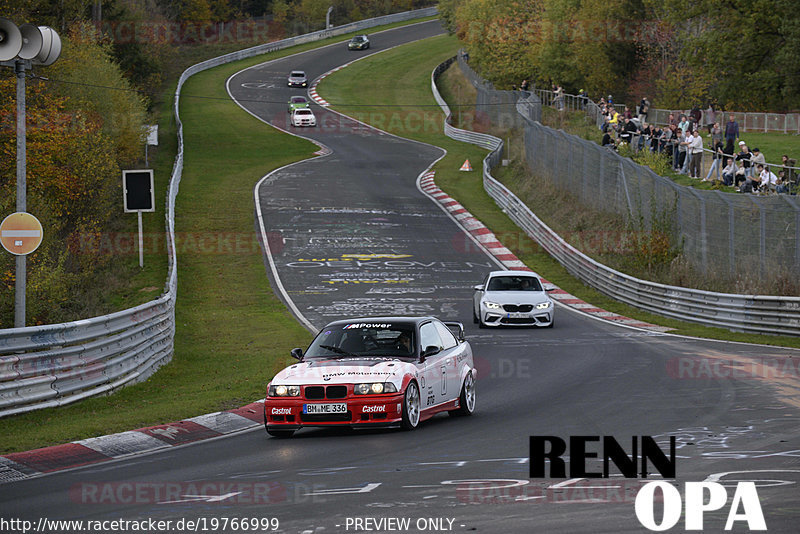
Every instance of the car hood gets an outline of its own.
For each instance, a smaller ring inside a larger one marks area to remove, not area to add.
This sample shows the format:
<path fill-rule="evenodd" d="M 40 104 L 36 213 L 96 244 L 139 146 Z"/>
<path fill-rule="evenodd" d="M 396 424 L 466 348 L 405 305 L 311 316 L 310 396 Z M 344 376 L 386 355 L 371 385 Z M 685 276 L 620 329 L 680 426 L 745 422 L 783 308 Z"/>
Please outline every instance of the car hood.
<path fill-rule="evenodd" d="M 545 291 L 485 291 L 482 301 L 490 301 L 499 304 L 538 304 L 551 300 Z"/>
<path fill-rule="evenodd" d="M 355 358 L 340 359 L 313 360 L 295 364 L 286 368 L 277 374 L 273 380 L 273 384 L 295 385 L 312 384 L 345 384 L 367 382 L 391 382 L 400 387 L 403 376 L 407 373 L 416 374 L 416 368 L 412 363 L 388 358 Z"/>

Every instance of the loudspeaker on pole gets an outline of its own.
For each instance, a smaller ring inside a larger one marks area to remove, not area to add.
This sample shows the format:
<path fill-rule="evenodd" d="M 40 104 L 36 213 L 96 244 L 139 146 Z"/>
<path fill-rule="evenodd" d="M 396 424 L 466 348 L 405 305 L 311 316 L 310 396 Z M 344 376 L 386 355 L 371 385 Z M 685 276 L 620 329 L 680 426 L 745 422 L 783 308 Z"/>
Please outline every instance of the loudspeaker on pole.
<path fill-rule="evenodd" d="M 0 61 L 5 61 L 13 59 L 18 55 L 23 45 L 23 37 L 21 31 L 14 23 L 9 20 L 4 18 L 0 18 Z"/>

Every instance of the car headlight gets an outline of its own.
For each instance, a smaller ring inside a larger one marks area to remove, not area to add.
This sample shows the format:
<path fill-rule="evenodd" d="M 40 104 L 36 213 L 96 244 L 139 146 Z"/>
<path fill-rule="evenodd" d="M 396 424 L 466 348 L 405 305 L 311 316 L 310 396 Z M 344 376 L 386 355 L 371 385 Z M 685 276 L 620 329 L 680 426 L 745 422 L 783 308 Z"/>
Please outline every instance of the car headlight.
<path fill-rule="evenodd" d="M 358 395 L 391 393 L 396 393 L 397 390 L 393 383 L 387 382 L 385 383 L 362 383 L 354 385 L 354 393 Z"/>
<path fill-rule="evenodd" d="M 536 305 L 536 309 L 546 309 L 548 308 L 553 304 L 549 301 L 547 302 L 540 303 Z"/>
<path fill-rule="evenodd" d="M 488 309 L 500 309 L 501 307 L 501 305 L 493 302 L 483 302 L 484 306 Z"/>
<path fill-rule="evenodd" d="M 282 385 L 270 385 L 268 391 L 268 396 L 273 397 L 295 397 L 300 395 L 300 386 L 294 385 L 288 385 L 290 386 Z"/>

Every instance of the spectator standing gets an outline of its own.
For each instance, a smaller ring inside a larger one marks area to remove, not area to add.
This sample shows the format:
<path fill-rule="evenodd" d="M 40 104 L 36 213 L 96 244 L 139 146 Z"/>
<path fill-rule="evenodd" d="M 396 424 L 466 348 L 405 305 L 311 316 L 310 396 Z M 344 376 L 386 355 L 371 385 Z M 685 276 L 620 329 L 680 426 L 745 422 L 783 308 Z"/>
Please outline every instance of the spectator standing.
<path fill-rule="evenodd" d="M 682 172 L 683 166 L 686 160 L 686 142 L 687 138 L 682 129 L 678 128 L 676 131 L 677 135 L 675 140 L 677 148 L 676 149 L 676 156 L 675 158 L 676 166 L 675 170 L 678 172 Z"/>
<path fill-rule="evenodd" d="M 737 139 L 739 139 L 739 126 L 735 119 L 733 114 L 729 114 L 729 121 L 726 125 L 725 130 L 725 134 L 726 142 L 729 138 L 732 144 L 736 142 Z"/>
<path fill-rule="evenodd" d="M 727 165 L 728 159 L 733 159 L 734 149 L 733 140 L 728 139 L 724 148 L 723 149 L 723 153 L 727 156 L 723 158 L 723 166 Z"/>
<path fill-rule="evenodd" d="M 712 146 L 718 143 L 722 144 L 723 134 L 722 130 L 718 122 L 716 122 L 710 126 L 710 131 Z"/>
<path fill-rule="evenodd" d="M 716 122 L 716 111 L 714 106 L 712 102 L 709 107 L 704 114 L 705 123 L 708 129 L 709 133 L 713 133 L 712 129 L 715 125 L 718 129 L 719 126 Z M 716 141 L 712 139 L 712 143 L 715 143 Z"/>
<path fill-rule="evenodd" d="M 766 166 L 765 155 L 759 151 L 761 150 L 757 147 L 755 147 L 752 152 L 751 164 L 754 168 L 758 165 Z"/>
<path fill-rule="evenodd" d="M 646 96 L 641 99 L 638 108 L 638 113 L 637 113 L 640 123 L 645 123 L 648 119 L 648 115 L 650 103 Z"/>
<path fill-rule="evenodd" d="M 717 142 L 712 148 L 713 152 L 712 157 L 712 164 L 706 177 L 704 180 L 707 181 L 713 181 L 712 176 L 715 171 L 722 168 L 723 147 L 721 141 L 717 141 Z"/>
<path fill-rule="evenodd" d="M 682 174 L 688 174 L 691 161 L 691 157 L 693 152 L 691 146 L 694 141 L 694 130 L 691 129 L 686 132 L 684 142 L 681 144 L 684 146 L 685 154 L 681 168 L 679 172 Z"/>
<path fill-rule="evenodd" d="M 703 146 L 703 141 L 699 128 L 692 132 L 692 138 L 690 142 L 687 146 L 691 159 L 688 169 L 691 178 L 700 179 L 701 177 L 701 170 Z"/>
<path fill-rule="evenodd" d="M 529 83 L 527 79 L 524 79 L 520 84 L 519 88 L 520 88 L 521 91 L 523 91 L 527 92 L 529 88 Z"/>
<path fill-rule="evenodd" d="M 744 141 L 739 141 L 740 152 L 736 156 L 736 161 L 741 161 L 743 166 L 745 175 L 748 177 L 751 175 L 751 164 L 752 154 L 749 150 Z"/>
<path fill-rule="evenodd" d="M 672 127 L 676 127 L 678 123 L 675 117 L 674 113 L 669 113 L 668 120 L 668 126 Z"/>
<path fill-rule="evenodd" d="M 673 155 L 672 146 L 673 128 L 669 126 L 665 126 L 661 131 L 661 135 L 659 139 L 659 146 L 658 148 L 659 152 L 666 152 L 671 164 Z"/>
<path fill-rule="evenodd" d="M 678 126 L 681 129 L 682 133 L 687 134 L 690 132 L 689 127 L 689 121 L 686 115 L 682 114 L 681 114 L 679 119 Z"/>
<path fill-rule="evenodd" d="M 564 111 L 564 94 L 563 89 L 559 84 L 555 90 L 555 99 L 554 103 L 557 110 L 560 111 Z"/>
<path fill-rule="evenodd" d="M 690 112 L 690 116 L 694 123 L 694 124 L 698 126 L 698 130 L 701 122 L 702 114 L 701 110 L 700 110 L 699 106 L 696 105 Z"/>
<path fill-rule="evenodd" d="M 785 153 L 782 157 L 782 165 L 785 171 L 785 181 L 793 183 L 797 181 L 798 174 L 795 168 L 797 165 L 796 159 L 790 158 Z"/>
<path fill-rule="evenodd" d="M 651 126 L 650 141 L 650 148 L 651 152 L 660 152 L 660 141 L 662 137 L 663 131 L 660 126 L 655 125 Z"/>

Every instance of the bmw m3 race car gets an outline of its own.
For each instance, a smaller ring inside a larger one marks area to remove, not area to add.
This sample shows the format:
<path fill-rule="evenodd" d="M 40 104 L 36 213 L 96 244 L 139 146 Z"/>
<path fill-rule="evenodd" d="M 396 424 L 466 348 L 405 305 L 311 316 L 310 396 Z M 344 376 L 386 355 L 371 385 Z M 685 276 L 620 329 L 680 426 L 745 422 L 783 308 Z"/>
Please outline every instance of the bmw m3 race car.
<path fill-rule="evenodd" d="M 300 70 L 296 70 L 289 73 L 287 80 L 287 85 L 290 87 L 307 87 L 308 81 L 305 72 Z"/>
<path fill-rule="evenodd" d="M 291 125 L 295 127 L 310 126 L 317 126 L 316 118 L 311 109 L 306 107 L 304 108 L 295 109 L 291 111 L 290 120 Z"/>
<path fill-rule="evenodd" d="M 358 50 L 369 49 L 370 43 L 367 35 L 355 35 L 348 43 L 348 50 Z"/>
<path fill-rule="evenodd" d="M 471 415 L 475 409 L 476 401 L 475 379 L 476 373 L 471 346 L 463 337 L 463 326 L 459 323 L 444 323 L 435 317 L 369 317 L 336 321 L 321 330 L 305 352 L 298 348 L 292 350 L 292 356 L 300 361 L 279 372 L 268 385 L 264 406 L 266 432 L 275 437 L 289 437 L 299 428 L 340 426 L 359 427 L 400 427 L 407 430 L 415 429 L 420 422 L 446 410 L 450 415 Z"/>
<path fill-rule="evenodd" d="M 288 112 L 291 113 L 297 109 L 309 108 L 309 102 L 307 98 L 303 96 L 292 96 L 288 103 Z"/>
<path fill-rule="evenodd" d="M 535 273 L 524 271 L 494 271 L 489 273 L 481 284 L 474 286 L 473 303 L 473 319 L 480 327 L 508 325 L 552 327 L 554 323 L 554 303 L 542 285 L 540 278 Z"/>

